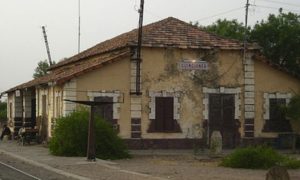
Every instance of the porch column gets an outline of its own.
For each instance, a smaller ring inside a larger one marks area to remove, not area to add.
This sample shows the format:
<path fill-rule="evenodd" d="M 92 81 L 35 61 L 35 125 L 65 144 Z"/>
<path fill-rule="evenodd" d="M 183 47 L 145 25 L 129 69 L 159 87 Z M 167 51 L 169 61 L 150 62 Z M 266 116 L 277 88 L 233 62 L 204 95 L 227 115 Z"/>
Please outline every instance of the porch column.
<path fill-rule="evenodd" d="M 23 103 L 22 92 L 20 90 L 16 90 L 14 93 L 13 108 L 14 108 L 13 113 L 13 120 L 14 136 L 16 136 L 17 135 L 19 130 L 23 123 Z"/>

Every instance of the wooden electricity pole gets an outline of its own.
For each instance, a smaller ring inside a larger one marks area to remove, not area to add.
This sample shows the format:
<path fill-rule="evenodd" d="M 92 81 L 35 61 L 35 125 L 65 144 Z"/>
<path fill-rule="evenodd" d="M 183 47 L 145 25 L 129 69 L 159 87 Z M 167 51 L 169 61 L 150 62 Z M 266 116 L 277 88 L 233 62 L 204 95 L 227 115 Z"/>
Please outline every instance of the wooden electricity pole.
<path fill-rule="evenodd" d="M 143 20 L 144 4 L 144 0 L 142 0 L 140 1 L 139 18 L 138 36 L 137 52 L 136 61 L 136 95 L 140 95 L 141 94 L 140 83 L 140 66 L 142 59 L 141 61 L 141 56 L 142 40 L 142 36 Z"/>
<path fill-rule="evenodd" d="M 249 0 L 247 0 L 245 8 L 245 20 L 244 35 L 244 45 L 243 50 L 244 48 L 244 61 L 246 57 L 247 46 L 247 42 L 248 38 L 247 30 L 248 26 L 247 28 L 248 24 L 248 11 L 250 4 L 249 5 Z"/>
<path fill-rule="evenodd" d="M 81 10 L 80 5 L 81 7 L 80 0 L 78 0 L 78 53 L 80 53 L 80 41 L 81 31 L 80 33 L 81 29 L 81 19 L 80 15 L 81 11 L 79 10 Z"/>
<path fill-rule="evenodd" d="M 42 26 L 43 33 L 46 47 L 48 58 L 49 64 L 51 67 L 52 63 L 50 52 L 49 46 L 46 33 L 45 26 Z"/>

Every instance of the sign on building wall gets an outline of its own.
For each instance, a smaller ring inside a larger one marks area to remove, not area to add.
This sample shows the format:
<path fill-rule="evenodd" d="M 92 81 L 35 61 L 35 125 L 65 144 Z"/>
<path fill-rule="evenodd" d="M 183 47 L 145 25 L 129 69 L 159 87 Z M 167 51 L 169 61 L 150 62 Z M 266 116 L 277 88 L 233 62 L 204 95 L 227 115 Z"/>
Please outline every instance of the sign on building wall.
<path fill-rule="evenodd" d="M 196 60 L 184 60 L 178 63 L 178 69 L 183 70 L 208 70 L 208 63 L 206 61 Z"/>

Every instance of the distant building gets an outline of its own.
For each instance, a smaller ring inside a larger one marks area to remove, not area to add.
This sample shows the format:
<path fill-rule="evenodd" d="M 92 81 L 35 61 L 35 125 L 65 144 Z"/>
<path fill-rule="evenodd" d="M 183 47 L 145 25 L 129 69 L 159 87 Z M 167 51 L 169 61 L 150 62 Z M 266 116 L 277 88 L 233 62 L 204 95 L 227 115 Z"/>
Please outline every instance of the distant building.
<path fill-rule="evenodd" d="M 299 78 L 293 76 L 286 71 L 275 66 L 259 55 L 259 47 L 250 43 L 244 60 L 243 55 L 243 46 L 241 42 L 216 36 L 180 20 L 171 17 L 143 27 L 142 60 L 140 70 L 137 66 L 135 55 L 137 44 L 137 30 L 128 32 L 103 42 L 72 57 L 62 61 L 51 67 L 48 75 L 25 83 L 4 92 L 8 95 L 8 123 L 16 133 L 21 126 L 38 126 L 44 139 L 50 137 L 57 117 L 64 116 L 76 109 L 76 104 L 65 101 L 63 99 L 76 100 L 107 101 L 115 103 L 97 107 L 97 113 L 102 116 L 114 126 L 119 132 L 119 136 L 125 139 L 130 147 L 136 149 L 161 148 L 193 148 L 195 143 L 203 145 L 208 144 L 213 131 L 220 131 L 223 138 L 223 144 L 225 148 L 232 148 L 242 143 L 269 142 L 275 142 L 280 132 L 291 132 L 293 128 L 299 128 L 289 123 L 278 109 L 278 105 L 287 104 L 294 93 L 300 91 L 300 83 Z"/>

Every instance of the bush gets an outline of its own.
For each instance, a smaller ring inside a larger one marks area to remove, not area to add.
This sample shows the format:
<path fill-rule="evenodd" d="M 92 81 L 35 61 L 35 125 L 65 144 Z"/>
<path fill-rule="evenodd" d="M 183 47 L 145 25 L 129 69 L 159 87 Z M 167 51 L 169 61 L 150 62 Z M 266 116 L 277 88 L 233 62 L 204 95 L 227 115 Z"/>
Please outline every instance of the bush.
<path fill-rule="evenodd" d="M 263 146 L 257 146 L 259 147 L 254 147 L 240 148 L 236 150 L 231 154 L 224 158 L 221 163 L 221 166 L 236 168 L 258 169 L 267 169 L 273 166 L 278 165 L 285 166 L 283 167 L 290 168 L 299 168 L 300 166 L 300 161 L 282 155 L 276 152 L 276 151 L 269 147 Z"/>
<path fill-rule="evenodd" d="M 51 154 L 59 156 L 86 156 L 87 152 L 87 145 L 88 125 L 89 113 L 86 109 L 81 109 L 76 111 L 65 117 L 57 118 L 56 125 L 52 137 L 49 143 L 49 149 Z M 129 156 L 127 148 L 121 138 L 119 138 L 115 131 L 112 129 L 111 125 L 104 121 L 99 118 L 95 118 L 95 128 L 96 150 L 96 157 L 103 159 L 115 159 L 128 158 Z"/>

